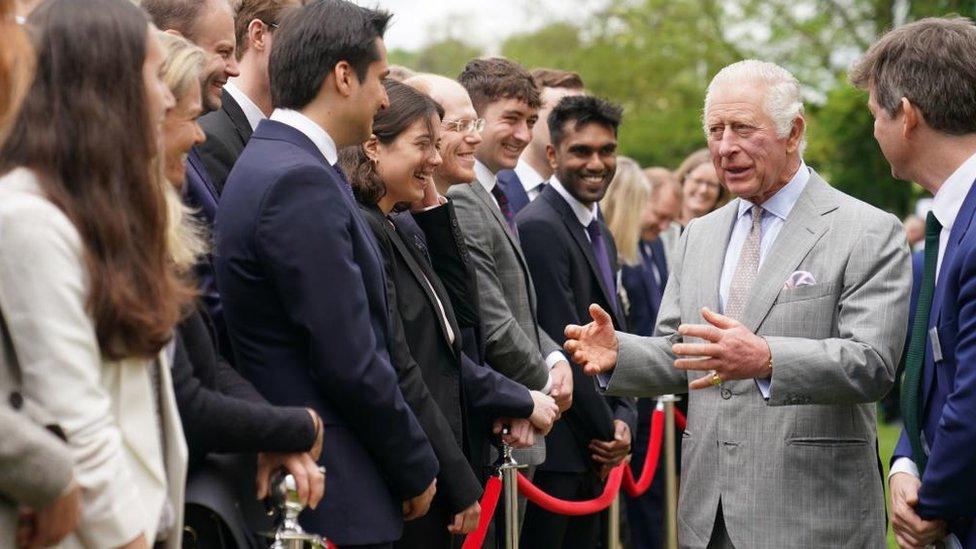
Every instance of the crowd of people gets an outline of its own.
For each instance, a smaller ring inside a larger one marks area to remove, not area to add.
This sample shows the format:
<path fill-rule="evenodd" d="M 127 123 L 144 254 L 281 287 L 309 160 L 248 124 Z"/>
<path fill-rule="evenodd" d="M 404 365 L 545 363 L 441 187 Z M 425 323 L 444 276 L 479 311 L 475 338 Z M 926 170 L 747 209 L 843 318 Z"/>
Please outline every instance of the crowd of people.
<path fill-rule="evenodd" d="M 677 527 L 682 548 L 882 547 L 886 536 L 885 485 L 889 487 L 892 526 L 900 547 L 976 547 L 976 226 L 976 26 L 965 18 L 930 18 L 896 28 L 879 39 L 852 69 L 852 84 L 867 91 L 877 140 L 896 178 L 916 182 L 935 195 L 914 263 L 899 219 L 834 189 L 803 158 L 806 130 L 801 85 L 785 68 L 751 59 L 721 69 L 703 92 L 703 146 L 671 169 L 644 166 L 617 153 L 622 106 L 588 93 L 580 74 L 493 57 L 470 60 L 456 78 L 389 66 L 383 39 L 391 14 L 343 0 L 49 0 L 0 2 L 0 334 L 0 547 L 261 547 L 268 527 L 260 502 L 277 472 L 292 474 L 302 505 L 301 525 L 345 548 L 453 548 L 479 524 L 483 489 L 508 444 L 534 484 L 557 499 L 586 500 L 601 494 L 610 471 L 628 460 L 637 474 L 649 450 L 649 422 L 656 395 L 687 392 Z M 607 539 L 602 515 L 564 516 L 523 501 L 517 525 L 523 548 L 601 548 Z M 625 501 L 629 547 L 660 548 L 663 534 L 663 466 L 647 494 Z M 893 457 L 878 454 L 875 408 L 892 387 L 900 367 L 903 432 Z M 484 545 L 502 544 L 505 521 L 495 520 Z M 879 460 L 891 458 L 891 474 L 882 479 Z"/>

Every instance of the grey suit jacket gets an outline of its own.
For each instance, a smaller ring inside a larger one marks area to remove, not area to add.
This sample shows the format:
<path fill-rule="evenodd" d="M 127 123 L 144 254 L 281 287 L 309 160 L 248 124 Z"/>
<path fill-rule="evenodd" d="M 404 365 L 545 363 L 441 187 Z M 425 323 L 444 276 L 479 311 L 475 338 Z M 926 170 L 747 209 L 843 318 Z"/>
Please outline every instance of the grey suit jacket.
<path fill-rule="evenodd" d="M 774 360 L 770 399 L 765 402 L 753 380 L 726 382 L 722 387 L 693 391 L 689 396 L 688 426 L 682 442 L 682 479 L 678 515 L 679 540 L 682 547 L 706 547 L 721 500 L 726 527 L 734 546 L 753 548 L 810 547 L 883 547 L 885 542 L 885 500 L 876 451 L 875 403 L 891 388 L 906 332 L 911 272 L 907 246 L 900 223 L 894 217 L 831 188 L 814 172 L 764 261 L 743 314 L 743 324 L 767 340 Z M 705 373 L 675 370 L 671 345 L 681 339 L 676 333 L 680 323 L 703 323 L 699 310 L 703 305 L 718 311 L 720 274 L 740 200 L 690 223 L 681 239 L 660 310 L 655 338 L 642 338 L 619 333 L 619 361 L 607 388 L 608 393 L 632 396 L 686 392 L 689 381 Z M 795 271 L 807 271 L 817 279 L 814 285 L 784 288 L 785 280 Z"/>

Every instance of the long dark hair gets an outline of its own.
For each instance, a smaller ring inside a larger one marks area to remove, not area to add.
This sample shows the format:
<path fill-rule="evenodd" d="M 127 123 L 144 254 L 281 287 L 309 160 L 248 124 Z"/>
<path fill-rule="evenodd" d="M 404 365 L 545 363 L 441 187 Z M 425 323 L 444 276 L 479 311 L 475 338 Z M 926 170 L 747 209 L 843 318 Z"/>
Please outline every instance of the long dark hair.
<path fill-rule="evenodd" d="M 93 318 L 102 355 L 110 359 L 153 356 L 169 339 L 172 331 L 194 294 L 188 282 L 180 279 L 169 262 L 166 243 L 167 213 L 159 168 L 155 125 L 149 118 L 143 75 L 149 24 L 144 12 L 127 0 L 47 0 L 29 18 L 38 58 L 35 78 L 0 155 L 0 175 L 22 165 L 36 172 L 46 195 L 75 224 L 83 242 L 90 287 L 87 306 Z"/>
<path fill-rule="evenodd" d="M 382 144 L 388 145 L 418 120 L 423 120 L 428 123 L 433 116 L 443 119 L 444 109 L 430 97 L 409 86 L 387 78 L 383 83 L 389 98 L 389 106 L 378 112 L 374 119 L 372 132 Z M 349 177 L 355 195 L 360 204 L 375 205 L 386 193 L 386 187 L 376 171 L 374 162 L 366 155 L 362 145 L 348 146 L 340 152 L 339 159 L 340 165 Z M 433 133 L 434 127 L 428 128 Z"/>

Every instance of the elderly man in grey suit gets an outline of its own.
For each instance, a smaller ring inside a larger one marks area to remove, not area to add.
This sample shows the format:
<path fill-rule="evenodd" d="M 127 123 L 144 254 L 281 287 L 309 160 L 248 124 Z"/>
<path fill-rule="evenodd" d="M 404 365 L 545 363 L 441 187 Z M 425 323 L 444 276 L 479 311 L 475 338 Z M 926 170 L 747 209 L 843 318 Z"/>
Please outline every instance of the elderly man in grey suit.
<path fill-rule="evenodd" d="M 567 326 L 565 347 L 590 375 L 599 375 L 609 394 L 641 396 L 689 391 L 689 422 L 682 447 L 682 479 L 678 513 L 679 542 L 682 547 L 757 548 L 808 547 L 883 547 L 885 542 L 885 503 L 876 450 L 875 403 L 891 388 L 905 336 L 910 280 L 909 254 L 898 219 L 831 188 L 801 157 L 805 127 L 799 85 L 792 75 L 774 64 L 750 60 L 727 66 L 712 80 L 705 99 L 704 124 L 713 161 L 724 184 L 738 199 L 688 225 L 679 244 L 653 338 L 614 334 L 605 312 L 591 305 L 594 321 L 585 326 Z"/>

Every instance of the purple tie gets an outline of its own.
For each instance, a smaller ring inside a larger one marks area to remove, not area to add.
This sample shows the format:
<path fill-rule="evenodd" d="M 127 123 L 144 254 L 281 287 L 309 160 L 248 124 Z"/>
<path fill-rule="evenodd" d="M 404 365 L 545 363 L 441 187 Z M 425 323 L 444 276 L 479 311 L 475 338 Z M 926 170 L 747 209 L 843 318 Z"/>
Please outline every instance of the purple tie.
<path fill-rule="evenodd" d="M 590 238 L 592 248 L 600 273 L 602 279 L 606 288 L 609 292 L 610 305 L 614 312 L 617 311 L 615 279 L 611 268 L 605 240 L 599 221 L 594 218 L 586 228 L 588 234 Z"/>
<path fill-rule="evenodd" d="M 497 183 L 492 189 L 491 193 L 495 198 L 503 215 L 507 222 L 512 235 L 517 235 L 517 228 L 513 213 L 510 206 L 508 197 L 507 196 Z"/>

